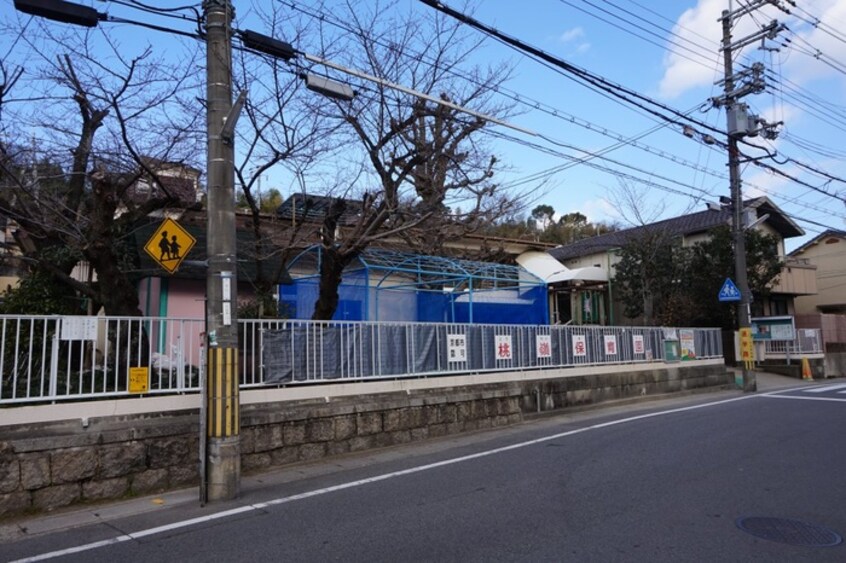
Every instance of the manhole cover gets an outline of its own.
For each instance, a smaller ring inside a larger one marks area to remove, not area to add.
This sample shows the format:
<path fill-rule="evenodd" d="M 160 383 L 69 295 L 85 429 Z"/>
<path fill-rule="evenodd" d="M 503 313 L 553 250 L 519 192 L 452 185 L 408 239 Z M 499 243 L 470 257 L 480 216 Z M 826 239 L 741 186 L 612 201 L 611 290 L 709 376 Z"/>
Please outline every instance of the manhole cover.
<path fill-rule="evenodd" d="M 815 547 L 825 547 L 839 545 L 842 541 L 842 536 L 827 528 L 795 520 L 779 518 L 763 517 L 745 517 L 737 519 L 736 524 L 740 529 L 760 538 L 792 545 Z"/>

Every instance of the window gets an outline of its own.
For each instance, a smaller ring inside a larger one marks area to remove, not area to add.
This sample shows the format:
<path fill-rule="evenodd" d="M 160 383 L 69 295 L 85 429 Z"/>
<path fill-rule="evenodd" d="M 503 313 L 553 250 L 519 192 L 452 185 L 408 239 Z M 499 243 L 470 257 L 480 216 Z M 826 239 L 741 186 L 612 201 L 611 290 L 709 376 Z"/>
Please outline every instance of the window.
<path fill-rule="evenodd" d="M 786 298 L 773 297 L 770 304 L 771 314 L 773 316 L 784 316 L 788 315 L 788 304 Z"/>

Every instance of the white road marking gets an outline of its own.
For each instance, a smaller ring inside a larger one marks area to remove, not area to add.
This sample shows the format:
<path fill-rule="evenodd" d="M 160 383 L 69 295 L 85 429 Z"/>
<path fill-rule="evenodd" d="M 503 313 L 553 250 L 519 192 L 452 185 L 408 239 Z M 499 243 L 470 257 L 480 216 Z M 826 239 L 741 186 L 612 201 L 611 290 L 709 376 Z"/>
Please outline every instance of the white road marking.
<path fill-rule="evenodd" d="M 781 399 L 803 400 L 818 401 L 846 402 L 846 398 L 829 397 L 809 396 L 786 395 L 766 394 L 761 396 L 763 397 Z"/>
<path fill-rule="evenodd" d="M 371 477 L 263 502 L 256 503 L 203 516 L 176 522 L 74 547 L 53 551 L 17 560 L 11 563 L 35 562 L 96 549 L 171 531 L 228 517 L 326 494 L 403 476 L 486 457 L 590 431 L 666 415 L 696 410 L 769 395 L 746 395 L 734 398 L 643 414 L 592 425 L 502 447 Z"/>
<path fill-rule="evenodd" d="M 832 385 L 827 385 L 804 390 L 805 393 L 822 393 L 830 391 L 834 391 L 840 389 L 846 389 L 846 384 L 830 384 Z"/>

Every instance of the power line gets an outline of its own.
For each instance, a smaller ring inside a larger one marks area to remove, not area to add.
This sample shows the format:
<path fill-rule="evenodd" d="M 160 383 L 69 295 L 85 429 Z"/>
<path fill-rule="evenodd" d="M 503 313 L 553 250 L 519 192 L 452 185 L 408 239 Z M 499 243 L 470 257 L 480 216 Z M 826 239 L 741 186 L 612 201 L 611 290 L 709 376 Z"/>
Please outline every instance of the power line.
<path fill-rule="evenodd" d="M 636 91 L 613 82 L 601 76 L 574 65 L 502 32 L 479 21 L 465 14 L 452 9 L 437 0 L 418 0 L 426 5 L 450 16 L 467 25 L 501 41 L 520 52 L 527 53 L 587 83 L 597 87 L 622 100 L 629 104 L 637 106 L 663 120 L 680 125 L 686 122 L 694 123 L 698 126 L 724 136 L 725 132 L 704 122 L 694 119 L 680 111 L 646 96 Z M 677 118 L 672 118 L 659 111 L 634 100 L 632 98 L 668 112 Z"/>
<path fill-rule="evenodd" d="M 513 185 L 521 185 L 530 181 L 545 179 L 565 169 L 582 163 L 587 160 L 597 158 L 623 144 L 630 145 L 655 155 L 692 168 L 715 177 L 726 179 L 726 175 L 722 174 L 653 148 L 628 139 L 600 151 L 590 152 L 571 145 L 564 145 L 568 148 L 586 153 L 585 157 L 575 158 L 569 162 L 532 175 L 527 178 L 512 182 Z M 517 101 L 566 121 L 558 112 L 568 116 L 567 112 L 548 106 L 542 105 L 535 101 L 535 106 L 526 102 L 526 98 L 516 93 L 509 95 L 506 89 L 493 88 L 494 91 Z M 312 18 L 316 18 L 355 34 L 363 33 L 339 22 L 329 14 L 316 14 L 291 3 L 285 3 L 290 7 Z M 569 121 L 607 136 L 611 136 L 606 129 L 597 129 L 595 125 L 586 120 L 570 115 Z M 812 206 L 795 198 L 784 197 L 785 200 L 808 209 L 825 212 L 826 210 Z M 775 197 L 781 197 L 770 193 L 761 186 L 749 185 Z M 417 60 L 425 60 L 425 55 L 421 53 Z M 624 163 L 615 161 L 617 165 L 628 166 Z M 378 45 L 379 40 L 370 38 Z M 464 75 L 452 74 L 467 79 Z M 557 142 L 546 137 L 549 142 Z M 693 188 L 699 191 L 706 191 L 699 188 Z"/>
<path fill-rule="evenodd" d="M 709 55 L 705 55 L 673 40 L 665 38 L 653 31 L 609 11 L 594 4 L 588 0 L 582 0 L 583 2 L 612 17 L 622 20 L 632 27 L 650 35 L 666 41 L 670 44 L 675 46 L 696 56 L 710 61 L 709 56 L 713 56 L 713 52 L 709 52 Z M 600 16 L 582 7 L 578 6 L 567 0 L 558 0 L 562 3 L 580 11 L 655 46 L 663 49 L 664 45 L 635 32 L 621 25 Z M 674 51 L 677 55 L 690 61 L 710 69 L 702 60 L 694 59 L 680 52 Z M 614 5 L 619 9 L 629 14 L 634 16 L 638 19 L 643 19 L 631 12 Z M 655 26 L 672 35 L 677 35 L 671 32 Z"/>

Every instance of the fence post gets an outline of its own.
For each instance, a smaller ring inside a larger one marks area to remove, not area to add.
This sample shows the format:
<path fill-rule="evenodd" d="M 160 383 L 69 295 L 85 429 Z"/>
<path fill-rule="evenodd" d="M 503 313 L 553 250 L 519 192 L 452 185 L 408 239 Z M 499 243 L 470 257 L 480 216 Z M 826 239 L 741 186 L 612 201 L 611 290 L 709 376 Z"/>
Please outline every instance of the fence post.
<path fill-rule="evenodd" d="M 176 344 L 175 342 L 176 350 L 177 374 L 177 387 L 180 392 L 185 389 L 185 366 L 182 333 L 184 322 L 180 322 L 180 333 L 176 338 Z"/>
<path fill-rule="evenodd" d="M 53 336 L 51 348 L 50 376 L 49 391 L 50 398 L 55 398 L 57 396 L 59 353 L 59 348 L 61 325 L 61 318 L 56 318 L 56 325 Z"/>

